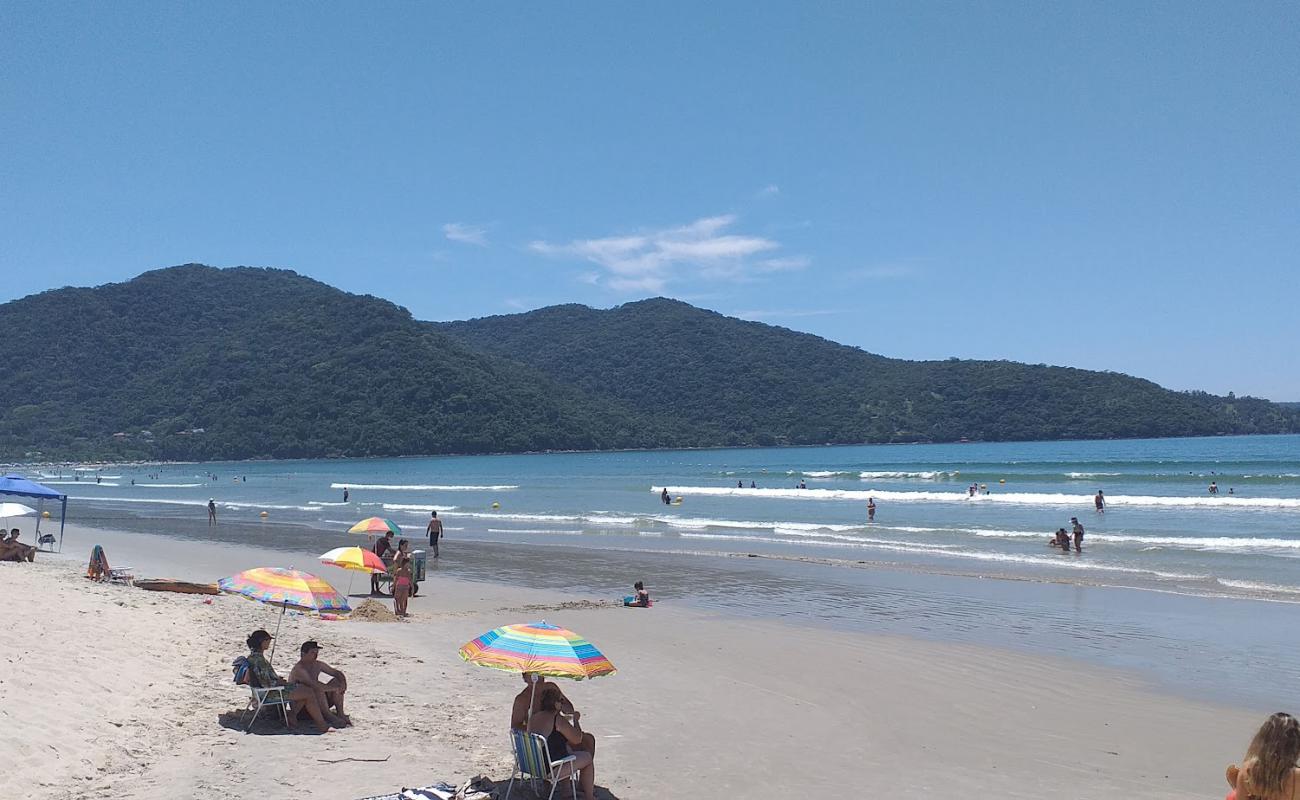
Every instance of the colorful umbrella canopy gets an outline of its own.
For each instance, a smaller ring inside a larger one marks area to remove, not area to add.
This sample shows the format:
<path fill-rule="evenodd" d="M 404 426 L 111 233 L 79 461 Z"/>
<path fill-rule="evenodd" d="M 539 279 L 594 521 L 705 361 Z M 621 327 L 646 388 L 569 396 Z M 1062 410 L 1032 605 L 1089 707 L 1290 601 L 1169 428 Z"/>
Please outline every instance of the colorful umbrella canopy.
<path fill-rule="evenodd" d="M 292 569 L 265 567 L 246 570 L 218 581 L 220 590 L 271 605 L 311 612 L 322 612 L 347 613 L 351 610 L 345 598 L 324 580 L 308 573 Z"/>
<path fill-rule="evenodd" d="M 382 559 L 372 551 L 361 547 L 353 546 L 336 548 L 318 556 L 322 563 L 346 569 L 371 573 L 386 573 L 387 568 Z"/>
<path fill-rule="evenodd" d="M 615 674 L 616 668 L 595 646 L 576 633 L 544 622 L 510 625 L 492 630 L 470 641 L 460 648 L 459 653 L 463 660 L 473 664 L 511 672 L 531 672 L 550 677 L 561 677 L 577 680 Z"/>
<path fill-rule="evenodd" d="M 401 535 L 401 529 L 393 522 L 387 519 L 376 517 L 370 517 L 357 523 L 349 529 L 349 533 L 369 534 L 373 535 L 375 534 L 382 535 L 390 531 L 395 535 Z"/>

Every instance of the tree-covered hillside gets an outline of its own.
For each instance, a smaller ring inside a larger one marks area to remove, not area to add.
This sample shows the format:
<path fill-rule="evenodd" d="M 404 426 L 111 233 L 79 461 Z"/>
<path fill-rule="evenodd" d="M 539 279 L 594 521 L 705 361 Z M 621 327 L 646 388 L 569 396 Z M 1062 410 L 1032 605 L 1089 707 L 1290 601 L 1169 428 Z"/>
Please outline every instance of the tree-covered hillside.
<path fill-rule="evenodd" d="M 1168 391 L 1151 382 L 1119 374 L 1005 362 L 960 361 L 914 362 L 891 359 L 783 328 L 731 318 L 661 297 L 602 311 L 571 304 L 526 313 L 444 324 L 441 328 L 475 346 L 538 368 L 558 381 L 577 386 L 590 395 L 610 398 L 635 411 L 649 410 L 695 429 L 700 444 L 808 444 L 825 443 L 1189 436 L 1231 433 L 1275 433 L 1300 431 L 1300 413 L 1260 400 Z"/>
<path fill-rule="evenodd" d="M 144 274 L 126 283 L 50 291 L 0 306 L 6 403 L 0 410 L 0 459 L 93 457 L 181 459 L 348 456 L 770 444 L 1129 437 L 1299 431 L 1300 410 L 1258 400 L 1173 392 L 1124 375 L 1002 362 L 909 362 L 890 359 L 786 329 L 737 320 L 672 300 L 648 300 L 603 311 L 570 304 L 518 315 L 442 324 L 414 321 L 406 310 L 374 297 L 351 295 L 288 271 L 187 265 Z"/>
<path fill-rule="evenodd" d="M 528 368 L 473 350 L 386 301 L 346 293 L 287 271 L 189 265 L 146 273 L 127 283 L 50 291 L 0 306 L 0 330 L 5 330 L 4 371 L 8 403 L 0 412 L 0 454 L 13 460 L 37 450 L 47 457 L 111 456 L 129 458 L 214 459 L 260 457 L 355 456 L 653 445 L 655 433 L 638 420 L 555 383 Z"/>

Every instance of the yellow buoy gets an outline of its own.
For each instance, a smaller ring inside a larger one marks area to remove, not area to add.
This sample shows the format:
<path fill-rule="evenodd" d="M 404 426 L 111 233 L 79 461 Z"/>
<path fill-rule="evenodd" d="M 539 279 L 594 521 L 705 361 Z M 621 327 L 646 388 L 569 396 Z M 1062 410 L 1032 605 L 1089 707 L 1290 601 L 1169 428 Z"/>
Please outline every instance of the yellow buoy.
<path fill-rule="evenodd" d="M 493 502 L 492 504 L 492 508 L 494 509 L 498 509 L 501 507 L 500 506 L 499 502 Z"/>
<path fill-rule="evenodd" d="M 50 519 L 51 516 L 49 511 L 44 511 L 41 516 L 45 519 Z"/>
<path fill-rule="evenodd" d="M 1006 482 L 1006 480 L 1004 479 L 1000 479 L 999 482 L 1001 484 L 1005 484 Z"/>
<path fill-rule="evenodd" d="M 264 511 L 263 511 L 261 512 L 260 513 L 260 517 L 265 518 L 269 516 L 268 512 Z"/>

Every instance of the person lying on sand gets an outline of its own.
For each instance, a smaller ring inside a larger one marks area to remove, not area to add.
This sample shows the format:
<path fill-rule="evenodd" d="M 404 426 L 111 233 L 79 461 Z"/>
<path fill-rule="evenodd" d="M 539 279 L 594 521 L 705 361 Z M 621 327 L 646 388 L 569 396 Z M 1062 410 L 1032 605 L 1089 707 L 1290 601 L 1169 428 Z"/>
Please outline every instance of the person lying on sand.
<path fill-rule="evenodd" d="M 580 719 L 581 715 L 556 684 L 535 673 L 521 673 L 526 686 L 513 700 L 511 725 L 513 729 L 524 730 L 528 721 L 530 698 L 532 703 L 532 711 L 535 715 L 541 708 L 542 697 L 548 689 L 552 689 L 559 694 L 559 708 L 562 713 L 572 716 L 575 723 Z M 581 749 L 594 755 L 596 744 L 594 735 L 585 733 L 581 743 Z M 532 681 L 536 677 L 536 685 L 534 688 Z"/>
<path fill-rule="evenodd" d="M 566 718 L 561 710 L 561 705 L 567 702 L 557 686 L 549 684 L 541 694 L 539 710 L 534 713 L 529 724 L 528 731 L 546 737 L 550 758 L 554 761 L 573 755 L 575 760 L 561 768 L 556 777 L 560 779 L 566 778 L 574 770 L 580 770 L 578 781 L 586 800 L 595 800 L 594 787 L 594 754 L 583 747 L 591 735 L 582 731 L 575 712 L 572 723 Z"/>
<path fill-rule="evenodd" d="M 300 659 L 291 670 L 289 678 L 295 684 L 308 687 L 315 693 L 317 703 L 335 727 L 343 727 L 352 724 L 344 711 L 344 698 L 347 687 L 347 680 L 343 672 L 333 668 L 318 658 L 320 647 L 317 642 L 309 640 L 300 647 Z M 332 677 L 330 681 L 321 682 L 320 678 L 322 672 Z"/>
<path fill-rule="evenodd" d="M 285 694 L 291 702 L 288 717 L 288 726 L 291 730 L 296 728 L 299 713 L 303 710 L 307 711 L 321 733 L 330 733 L 331 727 L 324 716 L 316 693 L 312 687 L 305 685 L 298 685 L 284 680 L 275 672 L 263 654 L 270 645 L 273 638 L 267 631 L 260 629 L 255 631 L 248 637 L 247 642 L 250 652 L 248 658 L 250 670 L 250 681 L 255 687 L 266 688 L 279 686 L 285 688 Z"/>
<path fill-rule="evenodd" d="M 1234 764 L 1227 767 L 1226 778 L 1233 791 L 1228 797 L 1237 800 L 1294 800 L 1300 796 L 1300 722 L 1289 714 L 1279 712 L 1270 716 L 1256 734 L 1249 747 L 1240 767 Z"/>

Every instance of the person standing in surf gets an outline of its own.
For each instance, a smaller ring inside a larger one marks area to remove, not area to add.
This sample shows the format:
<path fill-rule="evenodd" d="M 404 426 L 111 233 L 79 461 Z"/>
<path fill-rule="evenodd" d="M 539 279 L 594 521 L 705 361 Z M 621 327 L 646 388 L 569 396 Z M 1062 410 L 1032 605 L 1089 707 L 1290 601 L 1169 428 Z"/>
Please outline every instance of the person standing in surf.
<path fill-rule="evenodd" d="M 870 498 L 867 506 L 868 516 L 868 522 L 874 522 L 874 519 L 876 511 L 876 505 L 874 502 L 874 498 Z"/>
<path fill-rule="evenodd" d="M 431 518 L 426 528 L 429 539 L 429 544 L 432 550 L 434 559 L 439 557 L 439 541 L 443 534 L 443 526 L 442 521 L 437 518 L 437 511 L 431 511 Z"/>
<path fill-rule="evenodd" d="M 1084 528 L 1075 516 L 1071 518 L 1073 541 L 1076 553 L 1081 553 L 1081 548 L 1084 535 Z"/>
<path fill-rule="evenodd" d="M 208 522 L 209 526 L 214 526 L 217 521 L 217 516 L 215 500 L 211 497 L 207 505 L 208 517 Z"/>
<path fill-rule="evenodd" d="M 1094 499 L 1095 509 L 1096 513 L 1104 513 L 1105 507 L 1105 501 L 1103 491 L 1099 489 Z"/>

